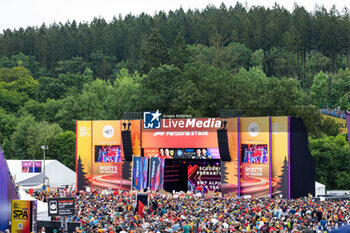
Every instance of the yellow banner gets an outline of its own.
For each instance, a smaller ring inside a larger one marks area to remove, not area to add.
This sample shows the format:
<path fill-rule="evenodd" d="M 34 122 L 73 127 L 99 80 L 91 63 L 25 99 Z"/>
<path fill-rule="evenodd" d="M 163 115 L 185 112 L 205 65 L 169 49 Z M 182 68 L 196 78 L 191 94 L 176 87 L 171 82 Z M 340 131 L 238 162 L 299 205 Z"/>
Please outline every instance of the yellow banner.
<path fill-rule="evenodd" d="M 134 156 L 141 156 L 141 120 L 133 120 L 129 122 L 131 122 L 131 126 L 130 131 L 131 129 L 131 135 L 133 152 Z"/>
<path fill-rule="evenodd" d="M 272 117 L 272 177 L 272 189 L 273 194 L 283 194 L 283 198 L 288 198 L 288 137 L 289 133 L 288 122 L 288 117 Z"/>
<path fill-rule="evenodd" d="M 93 188 L 105 189 L 111 187 L 115 188 L 115 189 L 120 189 L 120 186 L 116 188 L 112 185 L 118 180 L 118 184 L 121 185 L 121 170 L 122 152 L 121 127 L 121 121 L 117 120 L 112 121 L 93 121 L 93 131 L 92 138 L 93 136 L 92 157 L 92 184 Z M 119 177 L 117 180 L 115 176 Z"/>
<path fill-rule="evenodd" d="M 17 200 L 12 200 L 11 219 L 11 232 L 16 233 L 30 233 L 31 231 L 31 201 Z"/>
<path fill-rule="evenodd" d="M 229 193 L 233 193 L 237 194 L 238 188 L 238 158 L 239 160 L 238 153 L 238 137 L 237 118 L 231 118 L 229 119 L 222 119 L 227 121 L 228 140 L 230 156 L 231 156 L 231 161 L 227 162 L 223 162 L 222 160 L 221 164 L 222 170 L 221 169 L 222 175 L 221 190 L 223 194 Z"/>
<path fill-rule="evenodd" d="M 76 138 L 77 136 L 76 155 L 76 162 L 77 182 L 78 182 L 77 187 L 82 188 L 89 185 L 91 179 L 92 159 L 92 121 L 77 121 L 76 128 L 77 133 Z"/>
<path fill-rule="evenodd" d="M 341 134 L 345 134 L 347 133 L 347 129 L 346 120 L 344 119 L 339 118 L 330 116 L 329 115 L 321 114 L 321 115 L 323 119 L 327 119 L 327 118 L 335 121 L 337 128 L 338 132 Z"/>
<path fill-rule="evenodd" d="M 121 122 L 119 121 L 93 121 L 93 144 L 96 145 L 121 145 L 121 133 L 120 126 Z"/>
<path fill-rule="evenodd" d="M 241 134 L 241 144 L 268 144 L 269 142 L 269 118 L 267 117 L 259 117 L 257 118 L 241 118 L 240 128 Z"/>
<path fill-rule="evenodd" d="M 269 137 L 270 133 L 269 128 L 269 117 L 261 117 L 257 118 L 240 118 L 240 152 L 241 150 L 240 159 L 241 165 L 240 169 L 241 185 L 241 195 L 249 195 L 257 197 L 265 197 L 270 194 L 269 159 Z"/>

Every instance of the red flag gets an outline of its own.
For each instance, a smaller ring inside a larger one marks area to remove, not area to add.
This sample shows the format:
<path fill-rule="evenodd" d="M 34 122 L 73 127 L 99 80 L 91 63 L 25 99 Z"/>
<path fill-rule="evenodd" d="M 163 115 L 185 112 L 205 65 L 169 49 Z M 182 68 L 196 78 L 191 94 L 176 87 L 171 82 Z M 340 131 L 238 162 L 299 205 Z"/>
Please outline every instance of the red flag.
<path fill-rule="evenodd" d="M 139 199 L 138 204 L 138 213 L 143 219 L 143 213 L 144 205 Z"/>
<path fill-rule="evenodd" d="M 34 190 L 35 189 L 30 188 L 32 189 L 29 189 L 29 194 L 33 194 Z"/>

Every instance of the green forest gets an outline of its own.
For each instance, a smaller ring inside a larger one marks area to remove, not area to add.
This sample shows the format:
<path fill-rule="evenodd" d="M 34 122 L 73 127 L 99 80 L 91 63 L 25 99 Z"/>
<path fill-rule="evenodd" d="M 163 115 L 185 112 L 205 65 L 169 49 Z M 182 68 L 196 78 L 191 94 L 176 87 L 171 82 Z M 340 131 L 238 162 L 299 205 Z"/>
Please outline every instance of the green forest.
<path fill-rule="evenodd" d="M 326 184 L 328 189 L 350 189 L 350 151 L 346 135 L 339 135 L 334 121 L 321 119 L 320 108 L 337 108 L 350 110 L 350 12 L 346 9 L 338 10 L 319 7 L 310 13 L 297 4 L 291 12 L 277 5 L 271 8 L 257 6 L 249 8 L 238 3 L 228 7 L 223 4 L 219 7 L 209 5 L 204 9 L 198 10 L 158 12 L 153 15 L 146 14 L 119 16 L 108 22 L 102 18 L 95 18 L 90 22 L 78 23 L 74 21 L 36 27 L 3 30 L 0 34 L 0 143 L 7 159 L 43 159 L 42 145 L 48 145 L 47 158 L 59 160 L 71 168 L 75 169 L 75 120 L 121 119 L 124 112 L 139 112 L 159 109 L 163 114 L 189 114 L 193 117 L 218 117 L 220 109 L 229 109 L 240 111 L 243 116 L 279 116 L 288 115 L 302 117 L 309 133 L 309 148 L 316 162 L 316 181 Z"/>

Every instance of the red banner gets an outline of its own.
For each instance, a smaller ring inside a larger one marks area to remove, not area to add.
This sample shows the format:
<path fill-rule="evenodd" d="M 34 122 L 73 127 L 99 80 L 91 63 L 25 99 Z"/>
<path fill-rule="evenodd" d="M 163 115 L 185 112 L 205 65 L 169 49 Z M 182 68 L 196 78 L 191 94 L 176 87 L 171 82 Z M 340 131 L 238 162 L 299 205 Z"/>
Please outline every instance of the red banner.
<path fill-rule="evenodd" d="M 161 129 L 142 129 L 142 146 L 145 148 L 212 148 L 218 148 L 217 137 L 217 131 L 221 126 L 221 120 L 216 118 L 206 118 L 202 119 L 161 119 Z"/>

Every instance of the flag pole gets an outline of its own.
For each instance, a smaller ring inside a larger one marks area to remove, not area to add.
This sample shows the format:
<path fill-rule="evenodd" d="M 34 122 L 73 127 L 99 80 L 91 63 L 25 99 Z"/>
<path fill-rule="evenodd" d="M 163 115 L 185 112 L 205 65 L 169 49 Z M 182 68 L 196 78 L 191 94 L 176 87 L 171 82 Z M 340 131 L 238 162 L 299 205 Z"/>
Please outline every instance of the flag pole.
<path fill-rule="evenodd" d="M 151 186 L 150 188 L 151 182 L 150 183 L 151 178 L 151 167 L 152 169 L 151 162 L 151 158 L 153 157 L 150 157 L 148 167 L 148 191 L 151 191 Z M 146 159 L 148 159 L 147 157 Z"/>
<path fill-rule="evenodd" d="M 133 175 L 134 171 L 134 155 L 132 155 L 132 168 L 131 181 L 131 185 L 130 190 L 132 193 L 133 189 L 133 179 L 134 173 Z"/>

